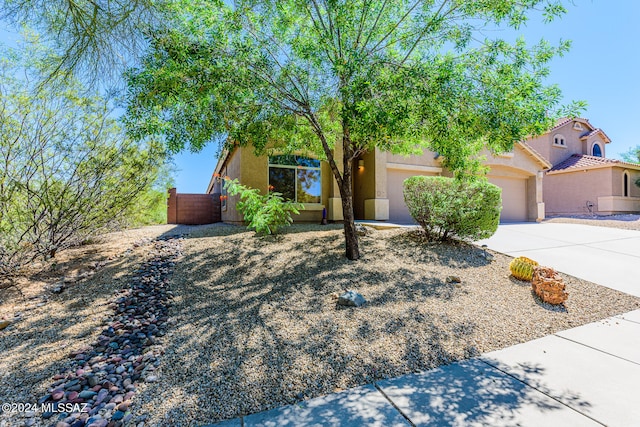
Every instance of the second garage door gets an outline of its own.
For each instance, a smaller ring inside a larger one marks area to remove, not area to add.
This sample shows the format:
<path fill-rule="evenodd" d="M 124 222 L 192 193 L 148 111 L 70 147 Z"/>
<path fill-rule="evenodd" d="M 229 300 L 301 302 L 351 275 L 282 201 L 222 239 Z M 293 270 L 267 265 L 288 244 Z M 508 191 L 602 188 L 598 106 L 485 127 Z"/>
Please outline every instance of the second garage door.
<path fill-rule="evenodd" d="M 527 202 L 526 179 L 521 178 L 499 177 L 488 176 L 488 181 L 502 188 L 502 198 L 503 208 L 501 214 L 500 220 L 504 222 L 527 221 Z"/>
<path fill-rule="evenodd" d="M 403 188 L 403 181 L 409 177 L 422 175 L 429 176 L 437 176 L 437 174 L 428 172 L 399 170 L 388 169 L 387 182 L 387 194 L 389 201 L 389 221 L 400 224 L 414 224 L 415 222 L 409 213 L 408 209 L 404 201 Z"/>

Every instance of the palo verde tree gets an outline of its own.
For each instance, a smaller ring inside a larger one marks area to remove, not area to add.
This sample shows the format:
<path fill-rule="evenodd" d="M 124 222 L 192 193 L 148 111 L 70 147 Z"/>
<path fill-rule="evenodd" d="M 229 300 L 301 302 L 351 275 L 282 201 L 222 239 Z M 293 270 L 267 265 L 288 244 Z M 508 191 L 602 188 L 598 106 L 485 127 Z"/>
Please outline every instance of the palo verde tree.
<path fill-rule="evenodd" d="M 158 0 L 0 0 L 0 18 L 18 27 L 28 26 L 38 31 L 47 43 L 56 53 L 49 58 L 53 65 L 49 70 L 47 82 L 63 80 L 71 75 L 80 76 L 95 83 L 104 83 L 106 77 L 113 79 L 118 78 L 129 62 L 144 46 L 144 29 L 150 25 L 159 26 L 162 21 L 158 18 L 165 2 Z"/>
<path fill-rule="evenodd" d="M 569 49 L 566 41 L 554 47 L 545 41 L 529 46 L 520 38 L 514 43 L 483 37 L 483 30 L 504 27 L 519 28 L 531 13 L 538 13 L 547 21 L 558 17 L 566 11 L 559 2 L 550 0 L 498 0 L 476 1 L 450 0 L 240 0 L 234 1 L 182 1 L 173 2 L 170 24 L 162 30 L 151 32 L 150 49 L 140 68 L 129 71 L 128 127 L 133 136 L 163 135 L 171 150 L 178 151 L 187 147 L 197 150 L 215 138 L 228 144 L 252 144 L 258 152 L 274 147 L 286 151 L 302 150 L 312 152 L 328 162 L 342 197 L 347 258 L 354 260 L 360 257 L 354 222 L 352 190 L 353 163 L 361 154 L 374 149 L 409 155 L 424 147 L 438 152 L 457 177 L 473 173 L 479 164 L 475 156 L 483 146 L 496 151 L 508 150 L 526 135 L 540 133 L 552 125 L 556 113 L 560 92 L 557 87 L 543 85 L 549 59 Z"/>
<path fill-rule="evenodd" d="M 134 209 L 151 204 L 141 198 L 149 193 L 165 158 L 164 146 L 152 140 L 137 142 L 127 138 L 122 128 L 112 116 L 108 101 L 98 96 L 87 96 L 85 88 L 72 78 L 54 88 L 39 84 L 42 79 L 51 74 L 47 62 L 27 51 L 23 55 L 8 50 L 0 52 L 0 277 L 6 277 L 37 258 L 48 259 L 54 257 L 58 251 L 79 243 L 85 239 L 124 224 L 140 214 Z"/>

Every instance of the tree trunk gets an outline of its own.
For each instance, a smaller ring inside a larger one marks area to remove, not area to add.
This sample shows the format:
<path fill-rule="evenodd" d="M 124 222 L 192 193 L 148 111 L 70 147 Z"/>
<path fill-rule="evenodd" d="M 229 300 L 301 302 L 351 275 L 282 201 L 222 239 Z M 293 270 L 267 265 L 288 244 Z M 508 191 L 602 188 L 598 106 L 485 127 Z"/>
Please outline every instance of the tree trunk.
<path fill-rule="evenodd" d="M 351 260 L 356 260 L 360 258 L 358 238 L 355 227 L 353 205 L 352 176 L 352 164 L 354 156 L 354 152 L 349 135 L 348 125 L 347 127 L 343 121 L 343 153 L 342 157 L 343 163 L 343 173 L 341 174 L 337 166 L 333 151 L 330 147 L 319 123 L 315 115 L 309 112 L 306 117 L 309 121 L 320 140 L 327 158 L 328 163 L 339 186 L 342 203 L 346 253 L 346 257 Z"/>
<path fill-rule="evenodd" d="M 353 170 L 352 166 L 353 158 L 353 149 L 350 138 L 348 126 L 343 121 L 343 169 L 342 182 L 340 186 L 340 190 L 342 201 L 344 224 L 345 243 L 346 249 L 346 257 L 350 260 L 356 260 L 360 258 L 358 237 L 356 233 L 354 218 L 353 201 L 353 188 L 352 190 Z"/>
<path fill-rule="evenodd" d="M 353 206 L 352 181 L 352 176 L 350 170 L 349 173 L 343 173 L 343 184 L 340 190 L 342 199 L 342 203 L 344 223 L 345 245 L 346 249 L 346 257 L 350 260 L 356 260 L 360 258 L 358 238 L 355 227 Z"/>

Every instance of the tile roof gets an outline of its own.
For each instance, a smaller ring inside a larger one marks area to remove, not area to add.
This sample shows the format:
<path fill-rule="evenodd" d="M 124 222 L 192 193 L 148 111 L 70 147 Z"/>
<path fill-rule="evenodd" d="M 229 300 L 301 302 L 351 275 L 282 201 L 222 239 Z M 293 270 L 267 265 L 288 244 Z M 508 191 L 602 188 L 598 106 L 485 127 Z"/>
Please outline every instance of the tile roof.
<path fill-rule="evenodd" d="M 582 140 L 587 138 L 595 134 L 600 133 L 601 133 L 605 140 L 605 143 L 609 143 L 610 139 L 603 130 L 599 128 L 595 128 L 595 129 L 586 132 L 580 135 L 580 139 Z"/>
<path fill-rule="evenodd" d="M 577 120 L 583 122 L 591 127 L 593 127 L 590 123 L 588 119 L 584 118 L 576 117 L 575 118 L 563 117 L 558 120 L 551 130 L 557 129 L 558 128 L 574 120 Z"/>
<path fill-rule="evenodd" d="M 614 165 L 625 166 L 640 167 L 638 164 L 629 163 L 618 160 L 586 155 L 575 154 L 554 166 L 548 171 L 551 172 L 573 169 L 587 169 L 601 166 Z"/>

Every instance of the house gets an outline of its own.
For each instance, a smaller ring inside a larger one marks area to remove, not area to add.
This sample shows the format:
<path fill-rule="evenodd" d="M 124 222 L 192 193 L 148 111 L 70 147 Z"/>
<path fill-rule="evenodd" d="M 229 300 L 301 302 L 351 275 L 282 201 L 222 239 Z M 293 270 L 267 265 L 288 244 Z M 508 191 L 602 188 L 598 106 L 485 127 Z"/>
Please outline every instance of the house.
<path fill-rule="evenodd" d="M 256 156 L 252 147 L 237 146 L 231 150 L 225 151 L 220 158 L 207 190 L 211 194 L 220 194 L 222 222 L 242 223 L 242 216 L 235 208 L 236 198 L 228 198 L 224 192 L 221 177 L 237 178 L 244 185 L 265 190 L 270 189 L 283 193 L 286 197 L 304 204 L 305 208 L 294 220 L 305 222 L 319 222 L 322 217 L 322 210 L 326 208 L 328 220 L 338 221 L 343 219 L 339 188 L 327 163 L 302 155 L 288 155 Z M 384 152 L 377 149 L 364 155 L 354 163 L 353 179 L 354 213 L 356 219 L 387 221 L 399 223 L 413 223 L 403 199 L 403 181 L 410 176 L 421 175 L 434 176 L 438 175 L 451 176 L 450 171 L 443 167 L 439 158 L 434 152 L 426 151 L 420 156 L 405 157 Z M 525 142 L 515 144 L 512 152 L 499 155 L 484 153 L 486 157 L 485 165 L 489 167 L 488 180 L 503 189 L 503 207 L 501 221 L 533 221 L 543 219 L 545 214 L 542 188 L 544 172 L 553 166 Z M 339 146 L 335 154 L 337 158 L 341 157 Z"/>
<path fill-rule="evenodd" d="M 538 137 L 527 140 L 527 144 L 531 147 L 553 166 L 544 173 L 544 192 L 543 199 L 547 216 L 594 214 L 604 215 L 640 212 L 640 189 L 634 184 L 640 176 L 640 165 L 606 158 L 606 146 L 612 142 L 604 131 L 593 126 L 586 118 L 563 118 L 550 131 Z"/>

